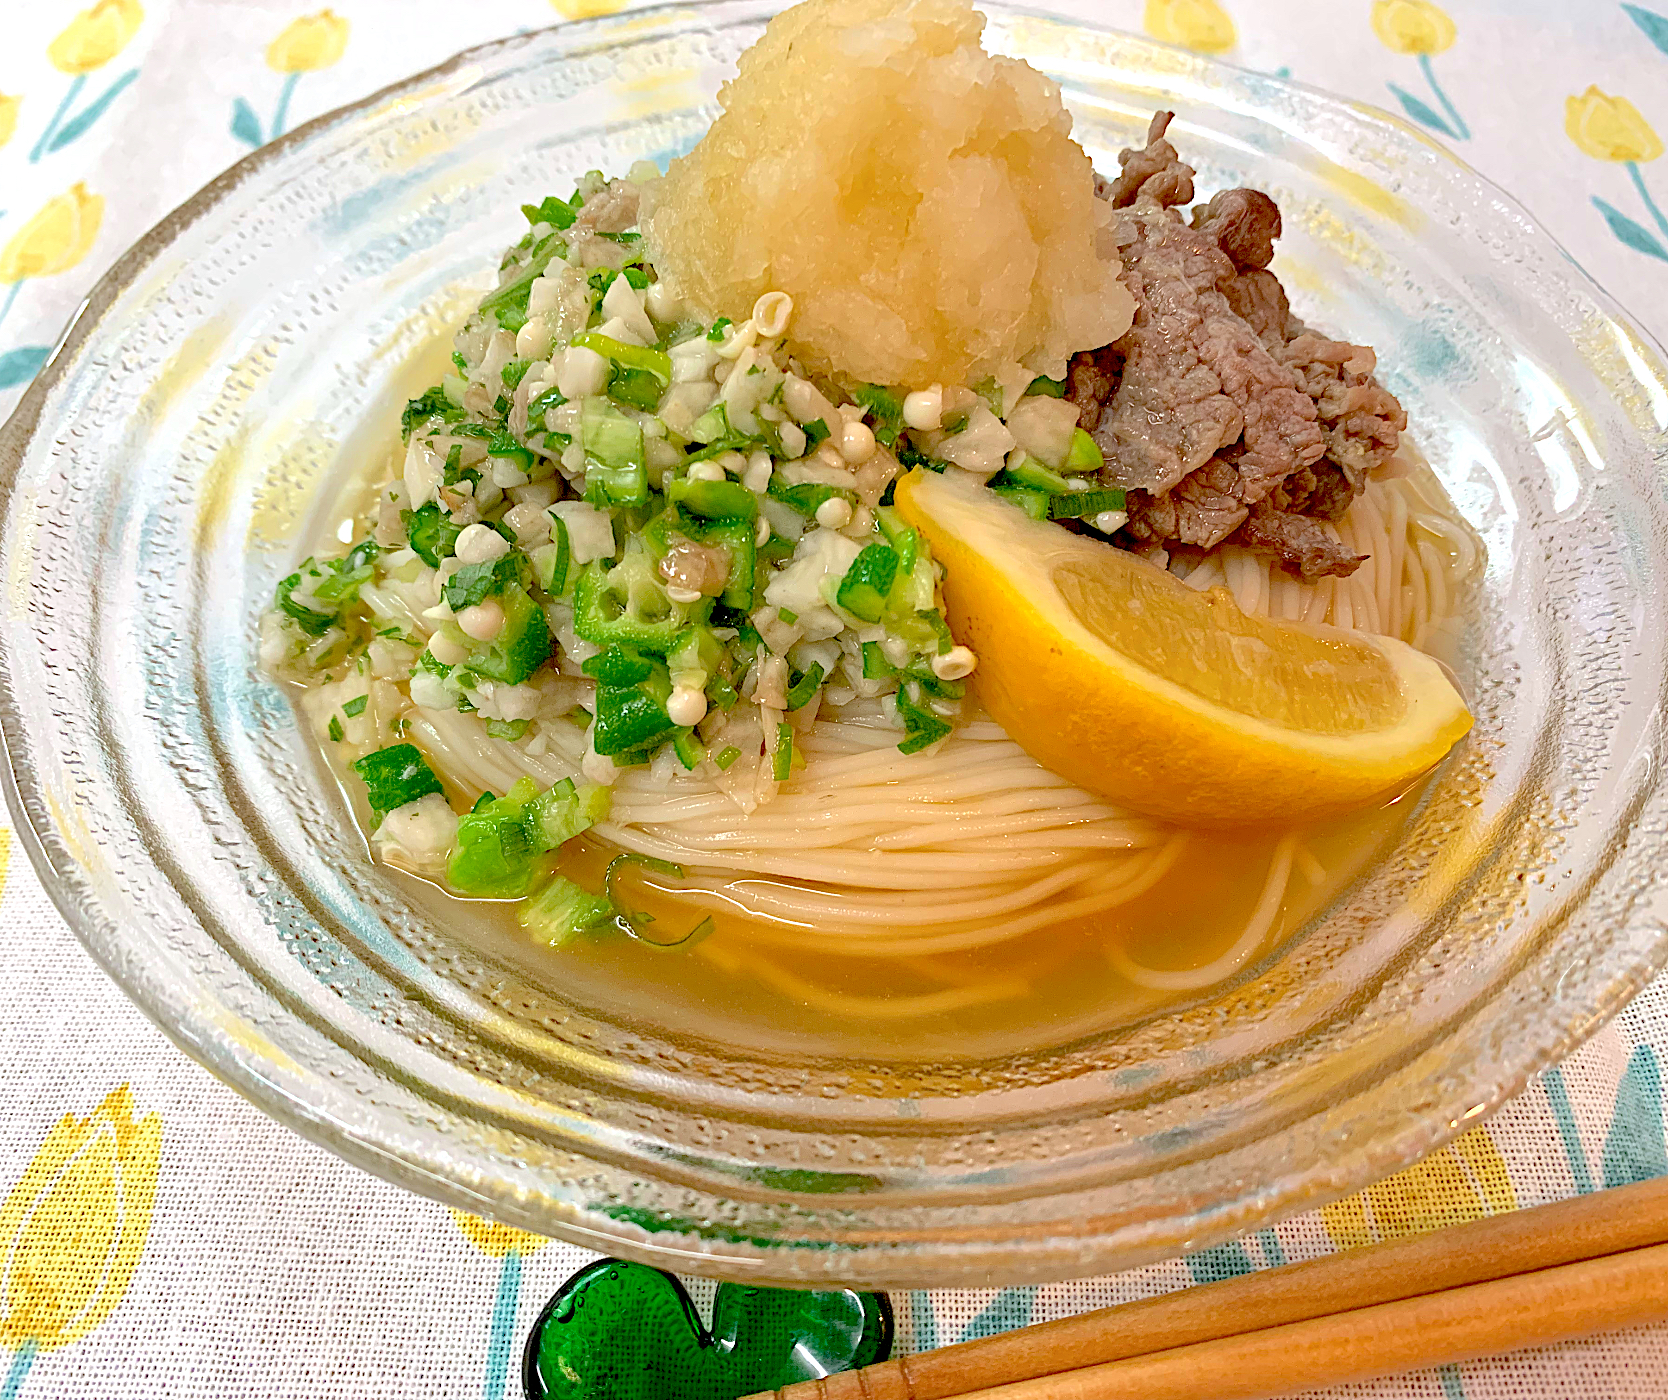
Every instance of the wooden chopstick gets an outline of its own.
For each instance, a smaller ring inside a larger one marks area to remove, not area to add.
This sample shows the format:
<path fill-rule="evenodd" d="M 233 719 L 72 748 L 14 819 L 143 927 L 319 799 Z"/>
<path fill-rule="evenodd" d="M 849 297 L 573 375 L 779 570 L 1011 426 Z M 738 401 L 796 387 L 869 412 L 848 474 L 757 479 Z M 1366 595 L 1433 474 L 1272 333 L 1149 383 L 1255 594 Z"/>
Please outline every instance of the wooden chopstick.
<path fill-rule="evenodd" d="M 1454 1362 L 1668 1318 L 1668 1243 L 1109 1363 L 965 1393 L 961 1400 L 1259 1400 Z"/>
<path fill-rule="evenodd" d="M 1299 1356 L 1340 1368 L 1372 1363 L 1375 1376 L 1668 1316 L 1668 1249 L 1652 1248 L 1668 1244 L 1668 1179 L 1658 1179 L 1198 1287 L 903 1358 L 780 1390 L 779 1400 L 1014 1400 L 1113 1397 L 1127 1392 L 1064 1387 L 1123 1384 L 1135 1357 L 1152 1370 L 1136 1383 L 1144 1397 L 1269 1395 L 1370 1374 L 1361 1370 L 1296 1380 Z M 1242 1378 L 1251 1385 L 1260 1355 L 1279 1369 L 1279 1390 L 1232 1388 Z M 1163 1390 L 1167 1366 L 1194 1389 Z M 1478 1346 L 1438 1357 L 1436 1341 L 1451 1350 L 1472 1335 Z M 1228 1370 L 1200 1383 L 1201 1364 Z M 1245 1355 L 1224 1362 L 1232 1338 Z M 1406 1346 L 1393 1345 L 1388 1336 L 1405 1328 Z M 1351 1348 L 1342 1340 L 1371 1337 L 1370 1345 Z"/>

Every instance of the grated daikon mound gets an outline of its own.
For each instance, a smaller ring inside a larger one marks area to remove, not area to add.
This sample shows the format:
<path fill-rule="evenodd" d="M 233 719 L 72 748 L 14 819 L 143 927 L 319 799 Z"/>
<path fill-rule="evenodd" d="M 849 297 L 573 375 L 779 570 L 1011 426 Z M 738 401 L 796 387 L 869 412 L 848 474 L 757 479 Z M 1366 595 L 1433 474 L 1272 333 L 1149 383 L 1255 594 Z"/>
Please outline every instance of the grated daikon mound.
<path fill-rule="evenodd" d="M 963 0 L 810 0 L 776 17 L 719 94 L 723 111 L 698 146 L 648 191 L 645 230 L 659 270 L 688 301 L 706 313 L 744 320 L 761 292 L 781 289 L 795 300 L 789 348 L 812 369 L 894 386 L 964 382 L 1018 363 L 1058 378 L 1072 352 L 1107 344 L 1128 329 L 1134 310 L 1107 227 L 1109 208 L 1093 196 L 1093 165 L 1075 142 L 1057 85 L 1022 61 L 985 54 L 979 42 L 984 20 Z"/>

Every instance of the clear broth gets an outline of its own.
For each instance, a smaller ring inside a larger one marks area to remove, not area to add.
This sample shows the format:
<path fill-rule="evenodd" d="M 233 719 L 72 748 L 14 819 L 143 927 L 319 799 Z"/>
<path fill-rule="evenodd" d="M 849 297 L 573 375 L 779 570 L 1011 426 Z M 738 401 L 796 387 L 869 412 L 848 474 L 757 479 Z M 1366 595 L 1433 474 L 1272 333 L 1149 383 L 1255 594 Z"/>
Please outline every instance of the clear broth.
<path fill-rule="evenodd" d="M 714 932 L 695 947 L 657 948 L 607 928 L 556 950 L 541 946 L 520 929 L 510 902 L 458 899 L 414 875 L 392 872 L 412 900 L 460 941 L 593 1014 L 642 1031 L 663 1030 L 764 1053 L 898 1059 L 977 1059 L 1037 1049 L 1134 1022 L 1165 1008 L 1214 994 L 1219 987 L 1161 992 L 1127 981 L 1107 957 L 1114 946 L 1145 969 L 1180 972 L 1206 966 L 1230 950 L 1243 932 L 1265 885 L 1280 832 L 1249 834 L 1195 833 L 1165 877 L 1138 899 L 1094 917 L 1070 919 L 979 950 L 912 960 L 844 955 L 757 944 L 744 917 L 716 914 Z M 1301 845 L 1313 859 L 1296 861 L 1273 926 L 1243 969 L 1285 946 L 1392 846 L 1417 798 L 1417 790 L 1382 808 L 1363 812 L 1304 835 Z M 926 994 L 959 984 L 1019 979 L 1021 995 L 899 1019 L 848 1014 L 786 994 L 755 973 L 761 952 L 818 990 L 857 998 Z M 705 910 L 633 877 L 634 905 L 655 914 L 654 936 L 674 939 L 702 918 Z M 596 890 L 613 849 L 581 838 L 564 851 L 560 870 Z"/>

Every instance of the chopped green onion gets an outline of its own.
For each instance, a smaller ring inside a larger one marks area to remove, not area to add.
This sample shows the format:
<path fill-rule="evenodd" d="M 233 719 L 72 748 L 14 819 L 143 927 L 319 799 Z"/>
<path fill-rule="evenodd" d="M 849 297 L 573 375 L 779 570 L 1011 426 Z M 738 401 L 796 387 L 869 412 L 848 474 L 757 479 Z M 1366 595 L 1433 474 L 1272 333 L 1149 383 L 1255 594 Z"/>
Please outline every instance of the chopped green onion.
<path fill-rule="evenodd" d="M 697 670 L 710 675 L 715 674 L 722 664 L 726 653 L 724 645 L 713 632 L 710 626 L 703 623 L 695 623 L 682 630 L 667 654 L 667 666 L 671 672 Z"/>
<path fill-rule="evenodd" d="M 517 897 L 525 894 L 543 870 L 543 856 L 606 815 L 609 803 L 608 790 L 593 784 L 577 789 L 569 778 L 541 793 L 531 779 L 523 777 L 500 799 L 487 792 L 460 821 L 457 842 L 448 863 L 447 880 L 458 892 L 483 897 Z"/>
<path fill-rule="evenodd" d="M 801 425 L 807 440 L 807 451 L 813 450 L 830 437 L 830 429 L 823 419 L 819 418 L 808 423 Z"/>
<path fill-rule="evenodd" d="M 342 714 L 346 717 L 351 718 L 356 717 L 363 713 L 366 707 L 368 699 L 368 695 L 361 695 L 346 702 L 342 707 Z"/>
<path fill-rule="evenodd" d="M 705 756 L 705 751 L 691 729 L 679 729 L 673 737 L 672 742 L 675 753 L 685 769 L 691 771 L 698 767 Z"/>
<path fill-rule="evenodd" d="M 1056 380 L 1043 376 L 1037 376 L 1026 391 L 1026 396 L 1042 396 L 1060 399 L 1065 397 L 1068 385 L 1065 380 Z"/>
<path fill-rule="evenodd" d="M 940 612 L 935 609 L 921 609 L 915 615 L 932 630 L 937 638 L 937 651 L 940 655 L 948 653 L 955 645 L 954 639 L 946 621 Z"/>
<path fill-rule="evenodd" d="M 512 391 L 516 389 L 533 363 L 531 360 L 517 359 L 511 359 L 505 363 L 500 372 L 501 382 L 505 388 Z"/>
<path fill-rule="evenodd" d="M 536 460 L 534 452 L 522 445 L 509 431 L 502 431 L 494 434 L 488 441 L 487 452 L 489 456 L 512 460 L 524 474 L 530 471 Z"/>
<path fill-rule="evenodd" d="M 484 792 L 471 811 L 460 818 L 456 842 L 447 866 L 447 881 L 460 893 L 480 897 L 519 897 L 527 893 L 541 873 L 538 859 L 544 852 L 534 844 L 529 833 L 526 808 L 539 791 L 530 778 L 519 778 L 502 799 Z"/>
<path fill-rule="evenodd" d="M 1064 493 L 1072 489 L 1066 478 L 1028 454 L 1022 454 L 993 480 L 992 485 L 1015 485 L 1051 493 Z"/>
<path fill-rule="evenodd" d="M 1124 509 L 1126 497 L 1124 491 L 1115 487 L 1079 492 L 1072 492 L 1051 496 L 1048 501 L 1048 517 L 1054 520 L 1091 517 L 1105 511 L 1115 511 Z"/>
<path fill-rule="evenodd" d="M 732 433 L 725 404 L 719 403 L 714 405 L 694 421 L 689 430 L 691 440 L 705 444 L 716 445 L 719 440 L 730 437 Z"/>
<path fill-rule="evenodd" d="M 990 488 L 994 494 L 1022 510 L 1032 519 L 1042 521 L 1049 519 L 1050 498 L 1047 492 L 1022 486 L 1006 484 L 995 484 Z"/>
<path fill-rule="evenodd" d="M 878 385 L 863 384 L 854 389 L 853 398 L 870 414 L 875 440 L 888 447 L 895 443 L 901 430 L 903 409 L 902 399 L 895 391 Z"/>
<path fill-rule="evenodd" d="M 539 205 L 523 204 L 522 211 L 531 224 L 545 223 L 556 229 L 567 229 L 575 222 L 577 205 L 572 205 L 554 196 L 547 196 Z"/>
<path fill-rule="evenodd" d="M 792 711 L 800 709 L 816 695 L 824 677 L 824 669 L 819 662 L 813 661 L 808 669 L 800 675 L 787 692 L 787 710 Z"/>
<path fill-rule="evenodd" d="M 895 669 L 885 656 L 881 643 L 877 641 L 862 642 L 861 650 L 863 665 L 863 675 L 865 679 L 885 679 L 895 674 Z"/>
<path fill-rule="evenodd" d="M 563 779 L 528 803 L 528 825 L 533 844 L 553 850 L 607 817 L 611 805 L 611 790 L 600 784 L 584 784 L 576 787 L 572 779 Z"/>
<path fill-rule="evenodd" d="M 1071 475 L 1087 475 L 1096 473 L 1103 469 L 1105 460 L 1102 450 L 1089 433 L 1080 427 L 1074 430 L 1063 471 Z"/>
<path fill-rule="evenodd" d="M 772 757 L 772 766 L 773 776 L 776 781 L 786 781 L 790 775 L 794 750 L 792 725 L 782 721 L 778 726 L 777 738 Z"/>
<path fill-rule="evenodd" d="M 727 771 L 741 755 L 741 751 L 734 746 L 726 746 L 716 757 L 714 761 L 720 771 Z"/>
<path fill-rule="evenodd" d="M 898 746 L 901 752 L 908 754 L 916 752 L 947 736 L 951 731 L 951 727 L 945 720 L 912 702 L 901 688 L 897 695 L 897 707 L 899 715 L 905 726 L 905 738 Z"/>
<path fill-rule="evenodd" d="M 340 742 L 344 737 L 345 732 L 339 717 L 332 714 L 327 731 L 329 739 L 334 742 Z"/>
<path fill-rule="evenodd" d="M 534 550 L 528 556 L 540 587 L 554 597 L 563 596 L 567 591 L 571 560 L 571 546 L 569 532 L 562 516 L 551 516 L 553 541 Z"/>
<path fill-rule="evenodd" d="M 891 542 L 898 557 L 897 573 L 899 577 L 907 577 L 913 573 L 918 555 L 920 539 L 918 532 L 912 527 L 904 530 Z"/>
<path fill-rule="evenodd" d="M 647 925 L 654 922 L 654 916 L 644 911 L 632 911 L 626 908 L 617 886 L 623 866 L 634 865 L 678 878 L 684 878 L 683 868 L 675 863 L 629 852 L 615 857 L 606 868 L 604 879 L 605 890 L 615 910 L 615 926 L 629 936 L 656 948 L 669 949 L 691 946 L 713 932 L 714 922 L 710 915 L 705 916 L 680 938 L 665 941 L 648 937 L 645 931 Z"/>
<path fill-rule="evenodd" d="M 527 719 L 508 721 L 492 719 L 485 722 L 486 733 L 489 737 L 500 740 L 517 741 L 523 737 L 530 723 Z"/>
<path fill-rule="evenodd" d="M 798 614 L 792 610 L 784 607 L 778 609 L 778 615 L 780 620 L 790 625 L 795 624 L 798 620 Z"/>
<path fill-rule="evenodd" d="M 671 382 L 672 367 L 670 356 L 657 348 L 632 345 L 594 331 L 583 331 L 573 336 L 572 345 L 590 349 L 611 362 L 618 371 L 644 371 L 653 377 L 664 390 Z"/>
<path fill-rule="evenodd" d="M 721 316 L 713 324 L 706 336 L 708 342 L 719 343 L 723 341 L 725 330 L 734 325 L 730 318 Z"/>

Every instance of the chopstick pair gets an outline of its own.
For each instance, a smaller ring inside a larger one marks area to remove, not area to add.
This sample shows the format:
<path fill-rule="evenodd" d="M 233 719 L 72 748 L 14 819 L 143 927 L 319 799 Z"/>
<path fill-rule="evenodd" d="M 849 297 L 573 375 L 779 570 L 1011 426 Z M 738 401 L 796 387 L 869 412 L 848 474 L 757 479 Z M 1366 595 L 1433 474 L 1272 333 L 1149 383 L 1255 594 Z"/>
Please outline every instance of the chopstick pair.
<path fill-rule="evenodd" d="M 779 1400 L 1253 1400 L 1439 1365 L 1668 1318 L 1668 1179 L 1654 1180 L 1185 1290 L 789 1386 L 775 1393 Z"/>

